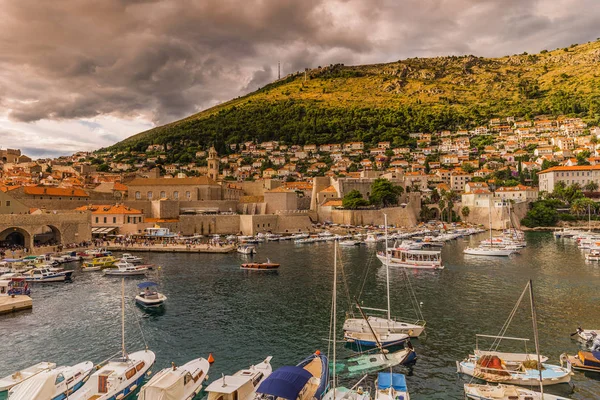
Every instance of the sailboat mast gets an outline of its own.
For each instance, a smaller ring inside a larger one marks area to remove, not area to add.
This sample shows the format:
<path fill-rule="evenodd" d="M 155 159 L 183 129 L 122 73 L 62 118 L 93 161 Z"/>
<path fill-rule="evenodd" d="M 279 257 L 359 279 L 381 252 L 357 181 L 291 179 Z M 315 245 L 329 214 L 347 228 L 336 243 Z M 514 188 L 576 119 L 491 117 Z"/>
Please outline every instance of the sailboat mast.
<path fill-rule="evenodd" d="M 590 204 L 588 204 L 588 231 L 591 232 L 591 211 Z"/>
<path fill-rule="evenodd" d="M 122 355 L 124 359 L 126 358 L 125 339 L 125 300 L 124 302 L 125 296 L 125 291 L 124 278 L 122 278 L 122 313 L 121 317 L 122 321 L 121 334 L 122 332 Z"/>
<path fill-rule="evenodd" d="M 492 225 L 492 215 L 491 210 L 492 204 L 491 197 L 488 204 L 489 205 L 488 210 L 489 208 L 489 229 L 490 243 L 490 247 L 493 247 Z"/>
<path fill-rule="evenodd" d="M 536 352 L 537 358 L 537 364 L 539 375 L 539 379 L 541 398 L 544 399 L 544 393 L 542 377 L 542 368 L 541 357 L 539 347 L 539 342 L 537 324 L 537 319 L 535 306 L 534 301 L 533 291 L 532 280 L 529 280 L 529 285 L 530 299 L 532 315 L 533 326 L 535 345 Z"/>
<path fill-rule="evenodd" d="M 389 271 L 389 264 L 390 262 L 388 250 L 388 231 L 387 214 L 384 213 L 385 233 L 385 246 L 386 268 L 386 277 L 387 299 L 387 317 L 388 321 L 391 320 L 390 292 Z"/>
<path fill-rule="evenodd" d="M 332 372 L 333 392 L 333 400 L 337 399 L 336 398 L 335 387 L 336 389 L 336 338 L 337 330 L 336 332 L 337 320 L 337 258 L 337 242 L 334 245 L 334 267 L 333 290 L 333 368 Z"/>

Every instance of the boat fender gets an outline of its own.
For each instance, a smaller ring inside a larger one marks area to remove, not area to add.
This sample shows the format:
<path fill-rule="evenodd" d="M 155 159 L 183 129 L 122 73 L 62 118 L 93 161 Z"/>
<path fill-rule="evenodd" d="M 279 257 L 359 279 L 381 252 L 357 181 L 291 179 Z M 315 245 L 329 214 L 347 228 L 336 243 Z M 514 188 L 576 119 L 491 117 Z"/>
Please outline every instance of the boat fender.
<path fill-rule="evenodd" d="M 135 384 L 131 386 L 130 389 L 131 392 L 135 391 L 137 389 L 137 385 Z"/>
<path fill-rule="evenodd" d="M 214 363 L 215 360 L 212 354 L 213 353 L 210 353 L 207 361 L 211 364 Z"/>
<path fill-rule="evenodd" d="M 320 350 L 316 350 L 314 354 L 318 356 L 321 354 Z"/>

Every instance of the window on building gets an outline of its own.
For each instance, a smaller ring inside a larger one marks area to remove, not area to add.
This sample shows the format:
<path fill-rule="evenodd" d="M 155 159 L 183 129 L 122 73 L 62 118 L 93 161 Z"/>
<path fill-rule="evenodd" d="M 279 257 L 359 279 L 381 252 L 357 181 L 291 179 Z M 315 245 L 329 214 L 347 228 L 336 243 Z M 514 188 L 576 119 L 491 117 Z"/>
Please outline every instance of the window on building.
<path fill-rule="evenodd" d="M 174 191 L 176 192 L 173 192 L 173 197 L 174 199 L 178 199 L 179 198 L 179 194 L 178 191 Z"/>
<path fill-rule="evenodd" d="M 147 197 L 148 199 L 152 199 L 153 195 L 152 191 L 148 191 L 147 193 Z"/>
<path fill-rule="evenodd" d="M 166 198 L 166 193 L 165 191 L 161 191 L 160 194 L 160 198 Z"/>
<path fill-rule="evenodd" d="M 131 217 L 128 216 L 127 218 L 127 222 L 130 223 L 131 223 Z"/>
<path fill-rule="evenodd" d="M 116 223 L 116 217 L 113 217 L 113 223 Z"/>
<path fill-rule="evenodd" d="M 189 201 L 191 198 L 191 193 L 190 191 L 186 191 L 186 197 Z"/>
<path fill-rule="evenodd" d="M 6 206 L 9 207 L 11 206 L 11 201 L 6 201 Z"/>
<path fill-rule="evenodd" d="M 141 199 L 141 194 L 138 190 L 136 193 L 135 191 L 135 199 L 137 200 Z"/>
<path fill-rule="evenodd" d="M 99 217 L 96 217 L 95 220 L 96 223 L 100 222 L 99 221 Z"/>
<path fill-rule="evenodd" d="M 107 217 L 103 217 L 103 222 L 106 223 L 107 223 Z"/>

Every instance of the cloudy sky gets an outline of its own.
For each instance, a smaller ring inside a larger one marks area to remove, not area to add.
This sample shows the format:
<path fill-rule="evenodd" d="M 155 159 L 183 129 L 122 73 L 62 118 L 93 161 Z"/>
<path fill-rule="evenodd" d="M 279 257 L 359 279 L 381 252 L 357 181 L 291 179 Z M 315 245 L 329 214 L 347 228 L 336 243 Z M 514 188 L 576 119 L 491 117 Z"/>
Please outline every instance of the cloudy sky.
<path fill-rule="evenodd" d="M 408 57 L 467 54 L 496 56 L 549 49 L 594 40 L 599 36 L 600 0 L 226 0 L 0 0 L 0 148 L 17 147 L 36 157 L 70 154 L 76 151 L 97 149 L 154 126 L 175 120 L 260 87 L 277 77 L 277 62 L 281 60 L 282 74 L 330 63 L 360 64 L 392 61 Z"/>

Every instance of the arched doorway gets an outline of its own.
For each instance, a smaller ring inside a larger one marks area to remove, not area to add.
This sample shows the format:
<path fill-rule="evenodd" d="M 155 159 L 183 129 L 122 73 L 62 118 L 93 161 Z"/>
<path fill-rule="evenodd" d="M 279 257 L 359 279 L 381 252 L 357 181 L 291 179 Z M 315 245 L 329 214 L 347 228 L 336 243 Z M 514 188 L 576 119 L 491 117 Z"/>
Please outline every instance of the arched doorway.
<path fill-rule="evenodd" d="M 27 248 L 31 246 L 31 235 L 25 230 L 21 228 L 15 227 L 10 227 L 0 232 L 0 248 L 5 249 L 18 249 L 27 247 Z"/>
<path fill-rule="evenodd" d="M 61 244 L 61 235 L 60 231 L 57 227 L 50 225 L 44 225 L 37 230 L 34 234 L 33 240 L 34 242 L 34 246 L 52 246 Z"/>

